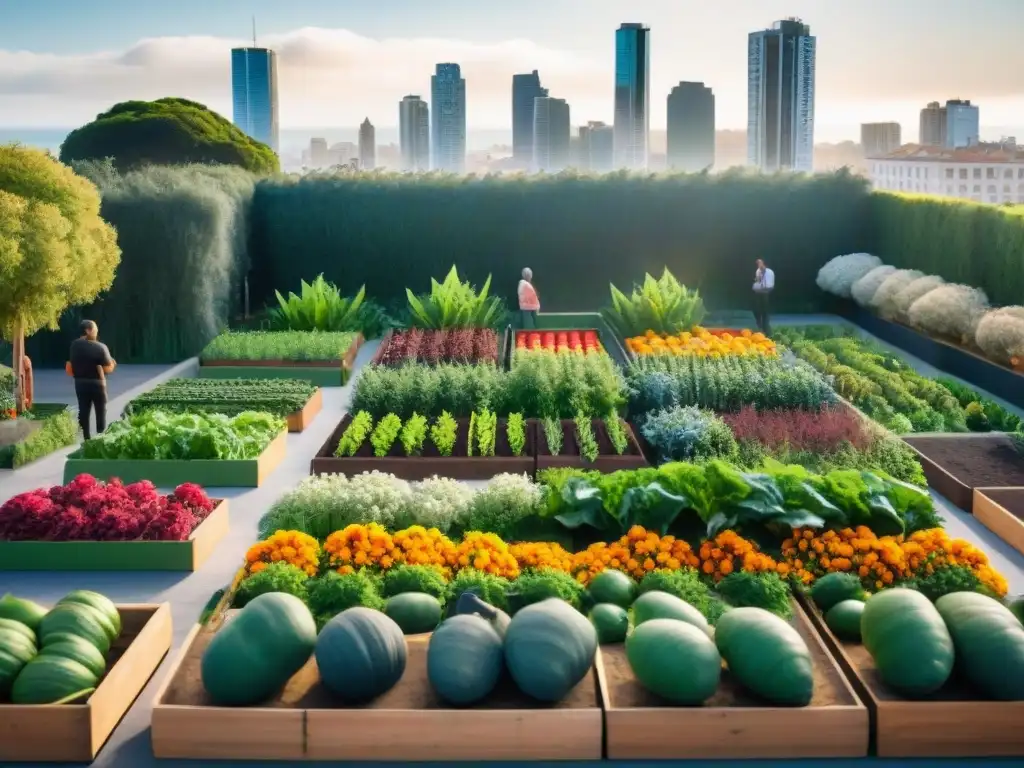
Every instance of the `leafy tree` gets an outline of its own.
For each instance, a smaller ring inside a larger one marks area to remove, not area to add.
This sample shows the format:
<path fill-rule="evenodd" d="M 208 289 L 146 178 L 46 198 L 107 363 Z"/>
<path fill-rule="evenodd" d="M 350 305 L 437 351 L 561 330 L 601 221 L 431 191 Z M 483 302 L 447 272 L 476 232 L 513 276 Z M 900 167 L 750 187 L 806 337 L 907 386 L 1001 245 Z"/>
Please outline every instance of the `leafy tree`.
<path fill-rule="evenodd" d="M 267 174 L 279 171 L 279 161 L 272 148 L 251 138 L 225 118 L 201 104 L 181 98 L 165 98 L 154 101 L 128 101 L 117 104 L 91 122 L 70 133 L 61 146 L 60 159 L 65 163 L 112 158 L 117 169 L 122 172 L 146 165 L 221 164 L 239 166 L 255 173 Z"/>
<path fill-rule="evenodd" d="M 24 337 L 46 327 L 56 330 L 61 313 L 68 307 L 87 303 L 111 286 L 120 257 L 116 231 L 100 217 L 100 194 L 94 185 L 51 157 L 48 153 L 11 144 L 0 146 L 0 335 L 11 342 L 19 392 L 17 399 L 19 410 L 24 407 L 23 388 Z"/>

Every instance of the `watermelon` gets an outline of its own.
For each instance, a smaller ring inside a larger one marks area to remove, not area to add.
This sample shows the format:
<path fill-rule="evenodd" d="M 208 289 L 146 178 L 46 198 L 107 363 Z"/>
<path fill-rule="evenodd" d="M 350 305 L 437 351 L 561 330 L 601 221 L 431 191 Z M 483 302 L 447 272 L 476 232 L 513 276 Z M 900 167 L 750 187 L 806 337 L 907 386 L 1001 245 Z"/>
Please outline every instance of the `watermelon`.
<path fill-rule="evenodd" d="M 625 640 L 629 627 L 629 620 L 627 611 L 619 605 L 607 603 L 600 603 L 591 610 L 589 617 L 596 630 L 599 644 L 621 643 Z"/>
<path fill-rule="evenodd" d="M 676 596 L 665 592 L 655 590 L 647 592 L 639 596 L 633 604 L 633 616 L 634 626 L 638 626 L 651 619 L 668 618 L 683 621 L 696 627 L 709 635 L 713 633 L 707 620 L 700 611 Z"/>
<path fill-rule="evenodd" d="M 101 614 L 94 607 L 78 603 L 65 603 L 57 606 L 44 617 L 39 627 L 39 643 L 44 646 L 48 643 L 48 637 L 57 634 L 71 634 L 76 635 L 92 643 L 104 655 L 110 650 L 109 619 Z"/>
<path fill-rule="evenodd" d="M 854 574 L 838 572 L 834 572 L 825 575 L 818 579 L 811 588 L 810 594 L 814 603 L 822 613 L 826 613 L 835 605 L 846 600 L 864 600 L 866 596 L 859 578 Z"/>
<path fill-rule="evenodd" d="M 606 569 L 593 578 L 589 585 L 588 590 L 595 604 L 606 603 L 618 605 L 624 608 L 629 608 L 636 596 L 637 587 L 634 581 L 628 576 L 620 571 L 612 569 Z"/>
<path fill-rule="evenodd" d="M 0 598 L 0 618 L 13 620 L 23 624 L 35 632 L 46 613 L 47 609 L 30 600 L 18 598 L 9 593 Z"/>
<path fill-rule="evenodd" d="M 701 705 L 717 691 L 721 673 L 721 657 L 714 643 L 704 631 L 686 622 L 670 619 L 652 619 L 637 627 L 626 641 L 627 659 L 636 678 L 645 688 L 674 704 L 689 705 Z"/>
<path fill-rule="evenodd" d="M 852 599 L 842 601 L 833 606 L 827 613 L 825 617 L 827 626 L 839 639 L 857 642 L 861 640 L 861 619 L 865 605 L 863 601 Z"/>
<path fill-rule="evenodd" d="M 37 643 L 37 638 L 35 632 L 27 626 L 18 621 L 0 618 L 0 630 L 8 630 L 22 635 L 31 642 L 34 647 Z"/>
<path fill-rule="evenodd" d="M 98 677 L 82 664 L 60 656 L 46 656 L 40 655 L 27 664 L 21 671 L 15 680 L 11 690 L 11 701 L 15 704 L 53 704 L 72 697 L 76 698 L 95 688 L 98 682 Z"/>
<path fill-rule="evenodd" d="M 122 630 L 122 624 L 120 614 L 113 602 L 102 594 L 86 590 L 76 590 L 69 593 L 60 600 L 57 605 L 72 603 L 86 605 L 95 610 L 105 618 L 104 626 L 107 632 L 111 643 L 119 636 Z"/>
<path fill-rule="evenodd" d="M 102 677 L 107 667 L 104 657 L 90 642 L 80 637 L 66 633 L 62 634 L 49 635 L 47 643 L 40 652 L 40 655 L 59 656 L 78 662 L 88 669 L 98 678 Z"/>

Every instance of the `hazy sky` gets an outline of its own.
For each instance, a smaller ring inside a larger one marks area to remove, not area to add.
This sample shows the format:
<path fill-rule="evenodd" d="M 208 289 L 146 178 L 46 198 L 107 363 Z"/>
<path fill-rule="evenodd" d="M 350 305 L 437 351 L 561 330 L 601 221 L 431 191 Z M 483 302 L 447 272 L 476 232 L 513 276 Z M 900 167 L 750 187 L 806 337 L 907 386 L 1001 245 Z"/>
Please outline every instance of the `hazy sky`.
<path fill-rule="evenodd" d="M 354 126 L 367 116 L 380 127 L 397 124 L 397 103 L 404 94 L 419 93 L 428 99 L 433 64 L 444 61 L 460 62 L 467 82 L 469 128 L 506 128 L 511 124 L 510 85 L 512 73 L 537 69 L 552 95 L 568 99 L 574 124 L 612 119 L 614 29 L 623 21 L 640 21 L 652 26 L 652 127 L 664 128 L 666 93 L 680 80 L 704 81 L 716 92 L 718 128 L 746 127 L 746 34 L 787 16 L 801 16 L 818 39 L 816 119 L 819 139 L 852 138 L 861 121 L 896 120 L 903 123 L 905 140 L 917 138 L 917 112 L 927 101 L 968 97 L 981 105 L 983 126 L 1024 126 L 1024 0 L 699 0 L 515 0 L 511 2 L 455 0 L 89 0 L 0 0 L 0 127 L 76 126 L 120 100 L 181 96 L 201 101 L 230 117 L 230 46 L 251 41 L 251 16 L 256 16 L 259 43 L 279 51 L 281 127 Z"/>

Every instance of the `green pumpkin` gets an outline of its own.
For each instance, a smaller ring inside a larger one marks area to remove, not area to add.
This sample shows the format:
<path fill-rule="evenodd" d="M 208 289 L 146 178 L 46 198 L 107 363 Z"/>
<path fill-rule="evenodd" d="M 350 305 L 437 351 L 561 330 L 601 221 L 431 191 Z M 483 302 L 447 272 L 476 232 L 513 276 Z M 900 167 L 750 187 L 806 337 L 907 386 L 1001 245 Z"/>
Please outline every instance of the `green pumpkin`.
<path fill-rule="evenodd" d="M 833 572 L 825 575 L 815 581 L 810 591 L 811 597 L 814 603 L 823 614 L 839 603 L 848 600 L 864 600 L 866 596 L 859 578 L 854 574 L 838 572 Z"/>
<path fill-rule="evenodd" d="M 72 603 L 86 605 L 93 608 L 105 618 L 104 625 L 108 632 L 111 643 L 119 636 L 122 630 L 122 624 L 120 614 L 114 603 L 107 597 L 99 593 L 86 590 L 76 590 L 69 593 L 59 601 L 57 605 Z"/>
<path fill-rule="evenodd" d="M 649 620 L 665 618 L 683 621 L 700 629 L 710 636 L 712 631 L 707 619 L 693 606 L 672 594 L 660 591 L 649 591 L 640 595 L 633 604 L 633 622 L 635 627 L 640 625 Z"/>
<path fill-rule="evenodd" d="M 272 592 L 257 596 L 242 609 L 230 617 L 214 636 L 201 658 L 201 675 L 204 686 L 214 704 L 222 706 L 246 706 L 261 703 L 278 691 L 306 664 L 317 642 L 316 624 L 308 608 L 299 598 L 286 593 Z"/>
<path fill-rule="evenodd" d="M 404 673 L 407 660 L 407 649 L 404 634 L 396 622 L 381 612 L 363 607 L 355 607 L 346 610 L 336 616 L 325 625 L 316 642 L 315 655 L 321 679 L 325 687 L 344 701 L 351 703 L 365 703 L 385 693 L 398 683 Z"/>
<path fill-rule="evenodd" d="M 468 591 L 462 593 L 455 602 L 453 615 L 477 615 L 489 622 L 501 638 L 504 638 L 511 620 L 508 614 L 483 600 L 474 593 Z"/>
<path fill-rule="evenodd" d="M 825 620 L 828 627 L 839 639 L 858 643 L 861 639 L 861 620 L 865 605 L 863 601 L 853 599 L 842 601 L 834 605 L 825 616 Z"/>
<path fill-rule="evenodd" d="M 713 641 L 700 629 L 686 622 L 672 619 L 653 619 L 637 627 L 626 640 L 625 648 L 630 666 L 638 682 L 650 691 L 672 703 L 682 705 L 700 705 L 717 692 L 721 673 L 721 657 Z"/>
<path fill-rule="evenodd" d="M 426 633 L 433 631 L 441 621 L 442 607 L 439 601 L 432 595 L 416 592 L 409 592 L 396 595 L 388 599 L 385 604 L 384 613 L 398 624 L 406 635 Z"/>
<path fill-rule="evenodd" d="M 564 601 L 557 598 L 550 598 L 522 608 L 512 619 L 504 639 L 504 653 L 506 665 L 514 681 L 523 693 L 539 701 L 552 702 L 560 701 L 590 672 L 597 649 L 597 634 L 590 621 Z"/>
<path fill-rule="evenodd" d="M 629 619 L 627 611 L 619 605 L 607 603 L 597 604 L 591 611 L 589 617 L 596 630 L 599 644 L 622 643 L 626 638 L 629 627 Z"/>
<path fill-rule="evenodd" d="M 33 632 L 37 631 L 40 623 L 47 612 L 46 608 L 30 600 L 15 597 L 9 593 L 0 598 L 0 618 L 13 620 L 21 623 L 33 630 Z"/>
<path fill-rule="evenodd" d="M 444 621 L 432 634 L 429 643 L 427 657 L 427 675 L 432 688 L 440 698 L 456 706 L 466 706 L 479 702 L 489 695 L 497 683 L 504 666 L 502 640 L 489 621 L 477 615 L 456 615 Z"/>
<path fill-rule="evenodd" d="M 863 645 L 873 658 L 879 675 L 884 683 L 906 697 L 924 697 L 937 691 L 945 685 L 952 672 L 954 660 L 954 644 L 946 625 L 936 607 L 921 592 L 902 588 L 893 588 L 877 593 L 866 604 L 860 621 Z"/>
<path fill-rule="evenodd" d="M 589 592 L 595 604 L 608 603 L 617 605 L 623 608 L 629 608 L 636 597 L 637 587 L 634 581 L 620 571 L 612 569 L 606 569 L 593 578 L 588 587 Z"/>
<path fill-rule="evenodd" d="M 91 643 L 104 655 L 109 652 L 111 641 L 110 637 L 111 625 L 107 617 L 91 606 L 79 603 L 66 603 L 55 606 L 41 621 L 38 632 L 40 644 L 45 647 L 48 643 L 51 636 L 58 634 L 73 634 Z"/>
<path fill-rule="evenodd" d="M 70 697 L 77 697 L 94 689 L 98 682 L 98 677 L 83 665 L 64 657 L 39 655 L 25 666 L 14 681 L 10 694 L 12 703 L 26 705 L 53 704 L 58 703 Z"/>
<path fill-rule="evenodd" d="M 58 656 L 78 662 L 88 669 L 98 678 L 102 677 L 107 667 L 105 658 L 90 642 L 77 636 L 68 634 L 57 634 L 48 637 L 48 642 L 40 652 L 40 655 L 51 656 Z"/>
<path fill-rule="evenodd" d="M 1008 602 L 1007 607 L 1023 626 L 1024 624 L 1024 596 L 1020 596 Z"/>

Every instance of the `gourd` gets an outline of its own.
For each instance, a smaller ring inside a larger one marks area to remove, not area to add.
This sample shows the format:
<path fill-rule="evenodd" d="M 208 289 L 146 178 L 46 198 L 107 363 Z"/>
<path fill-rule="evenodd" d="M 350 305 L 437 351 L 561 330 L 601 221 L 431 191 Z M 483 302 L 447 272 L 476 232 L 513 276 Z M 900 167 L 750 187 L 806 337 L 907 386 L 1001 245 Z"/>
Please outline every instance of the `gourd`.
<path fill-rule="evenodd" d="M 427 675 L 432 688 L 439 697 L 455 706 L 466 706 L 480 701 L 490 694 L 496 685 L 504 666 L 502 639 L 491 624 L 481 616 L 464 614 L 454 616 L 444 621 L 432 634 L 429 642 L 427 656 Z"/>
<path fill-rule="evenodd" d="M 634 581 L 620 571 L 612 569 L 606 569 L 593 578 L 588 587 L 588 591 L 595 604 L 608 603 L 618 605 L 624 608 L 630 607 L 636 596 L 637 587 Z"/>
<path fill-rule="evenodd" d="M 634 626 L 639 626 L 646 621 L 654 619 L 665 618 L 680 620 L 690 624 L 710 635 L 712 631 L 706 618 L 694 607 L 674 595 L 660 591 L 649 591 L 639 596 L 633 604 L 633 618 Z"/>
<path fill-rule="evenodd" d="M 864 600 L 866 596 L 859 578 L 855 574 L 837 572 L 824 575 L 813 584 L 810 592 L 813 602 L 823 614 L 827 613 L 831 608 L 841 602 L 848 600 Z"/>
<path fill-rule="evenodd" d="M 93 645 L 86 640 L 77 636 L 69 634 L 56 634 L 48 637 L 48 641 L 41 651 L 39 655 L 50 656 L 59 656 L 79 663 L 91 672 L 98 678 L 102 677 L 107 667 L 105 657 Z"/>
<path fill-rule="evenodd" d="M 739 607 L 726 612 L 716 624 L 715 642 L 730 671 L 744 687 L 767 700 L 780 705 L 805 706 L 812 700 L 814 683 L 812 661 L 809 649 L 800 634 L 786 621 L 764 609 L 752 607 Z"/>
<path fill-rule="evenodd" d="M 11 689 L 11 701 L 15 704 L 29 704 L 33 705 L 59 703 L 66 699 L 79 697 L 94 689 L 98 681 L 98 677 L 85 667 L 77 662 L 58 656 L 48 656 L 40 655 L 27 664 L 18 675 Z"/>
<path fill-rule="evenodd" d="M 36 648 L 34 642 L 30 641 L 22 632 L 9 629 L 0 629 L 0 699 L 5 698 L 15 680 L 26 664 L 36 656 Z"/>
<path fill-rule="evenodd" d="M 557 598 L 550 598 L 522 608 L 512 619 L 504 639 L 504 653 L 505 661 L 512 678 L 523 693 L 539 701 L 552 702 L 560 701 L 590 672 L 597 649 L 597 634 L 592 624 L 581 614 L 565 602 Z"/>
<path fill-rule="evenodd" d="M 56 634 L 73 634 L 91 643 L 104 655 L 110 651 L 110 636 L 111 624 L 108 619 L 91 606 L 78 603 L 66 603 L 55 606 L 42 620 L 39 626 L 38 634 L 40 645 L 45 646 L 49 642 L 48 638 Z"/>
<path fill-rule="evenodd" d="M 25 625 L 20 622 L 13 620 L 0 618 L 0 630 L 7 630 L 21 635 L 31 642 L 34 647 L 37 643 L 37 638 L 35 632 Z"/>
<path fill-rule="evenodd" d="M 15 597 L 9 593 L 0 598 L 0 618 L 8 619 L 20 622 L 35 632 L 46 613 L 47 609 L 30 600 Z"/>
<path fill-rule="evenodd" d="M 721 673 L 721 657 L 713 641 L 700 629 L 686 622 L 670 619 L 653 619 L 636 628 L 626 641 L 627 658 L 635 677 L 648 690 L 675 704 L 688 705 L 701 704 L 717 692 Z"/>
<path fill-rule="evenodd" d="M 201 658 L 201 675 L 203 684 L 212 701 L 220 706 L 245 706 L 260 703 L 282 688 L 307 662 L 317 642 L 316 625 L 310 611 L 300 599 L 290 594 L 275 592 L 258 595 L 236 614 L 230 617 L 214 636 Z"/>
<path fill-rule="evenodd" d="M 1024 625 L 1024 596 L 1019 596 L 1008 603 L 1008 608 L 1015 617 Z"/>
<path fill-rule="evenodd" d="M 69 593 L 59 601 L 57 605 L 72 603 L 86 605 L 93 608 L 104 617 L 109 625 L 108 635 L 111 643 L 119 636 L 122 630 L 122 624 L 120 614 L 113 602 L 105 596 L 96 592 L 85 590 L 76 590 Z"/>
<path fill-rule="evenodd" d="M 477 615 L 488 621 L 503 640 L 512 619 L 508 614 L 483 600 L 475 594 L 467 591 L 462 593 L 456 601 L 453 615 Z"/>
<path fill-rule="evenodd" d="M 600 603 L 591 610 L 589 617 L 596 630 L 599 644 L 621 643 L 625 640 L 629 627 L 629 619 L 626 610 L 618 605 L 607 603 Z"/>
<path fill-rule="evenodd" d="M 866 604 L 860 621 L 863 645 L 873 658 L 879 675 L 884 683 L 903 695 L 910 697 L 926 696 L 940 689 L 950 677 L 954 661 L 954 644 L 946 625 L 935 606 L 920 592 L 902 588 L 893 588 L 877 593 Z"/>
<path fill-rule="evenodd" d="M 827 612 L 825 619 L 827 626 L 840 639 L 858 642 L 861 640 L 861 618 L 866 604 L 859 600 L 852 599 L 842 601 L 835 605 Z"/>
<path fill-rule="evenodd" d="M 396 595 L 388 599 L 385 604 L 384 612 L 400 626 L 405 634 L 409 635 L 430 632 L 441 622 L 442 607 L 440 603 L 434 596 L 417 592 L 409 592 Z"/>
<path fill-rule="evenodd" d="M 1007 701 L 1024 701 L 1024 628 L 1011 612 L 996 600 L 975 592 L 956 592 L 945 595 L 936 601 L 935 606 L 947 627 L 953 640 L 957 671 L 962 672 L 969 682 L 992 699 Z"/>
<path fill-rule="evenodd" d="M 360 606 L 348 609 L 337 615 L 325 625 L 316 642 L 315 655 L 322 682 L 326 688 L 346 702 L 355 703 L 367 702 L 390 690 L 401 678 L 405 670 L 407 658 L 407 648 L 402 630 L 396 622 L 381 612 Z"/>

